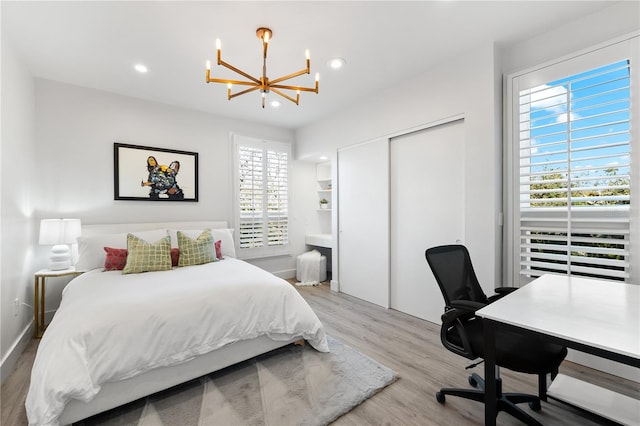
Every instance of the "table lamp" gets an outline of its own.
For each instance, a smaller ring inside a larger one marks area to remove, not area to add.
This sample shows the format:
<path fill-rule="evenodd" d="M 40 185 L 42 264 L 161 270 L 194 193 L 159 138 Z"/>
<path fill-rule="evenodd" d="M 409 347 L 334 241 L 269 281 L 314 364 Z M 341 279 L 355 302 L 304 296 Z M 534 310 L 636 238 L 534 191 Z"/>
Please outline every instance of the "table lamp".
<path fill-rule="evenodd" d="M 81 235 L 81 219 L 42 219 L 40 225 L 39 244 L 44 245 L 53 245 L 50 254 L 50 263 L 47 269 L 54 270 L 61 270 L 71 268 L 71 253 L 68 244 L 76 243 L 76 238 Z"/>

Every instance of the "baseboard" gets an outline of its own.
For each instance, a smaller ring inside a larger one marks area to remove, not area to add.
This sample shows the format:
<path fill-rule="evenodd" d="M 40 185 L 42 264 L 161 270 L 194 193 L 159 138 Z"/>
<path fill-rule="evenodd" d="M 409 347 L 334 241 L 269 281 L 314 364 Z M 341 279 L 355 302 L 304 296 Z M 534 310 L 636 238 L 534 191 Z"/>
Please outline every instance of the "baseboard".
<path fill-rule="evenodd" d="M 27 346 L 33 337 L 34 329 L 34 324 L 31 320 L 24 329 L 0 363 L 0 384 L 4 382 L 11 374 L 14 370 L 17 362 Z"/>
<path fill-rule="evenodd" d="M 296 270 L 294 269 L 290 269 L 286 270 L 273 272 L 271 273 L 283 279 L 291 279 L 296 277 Z"/>

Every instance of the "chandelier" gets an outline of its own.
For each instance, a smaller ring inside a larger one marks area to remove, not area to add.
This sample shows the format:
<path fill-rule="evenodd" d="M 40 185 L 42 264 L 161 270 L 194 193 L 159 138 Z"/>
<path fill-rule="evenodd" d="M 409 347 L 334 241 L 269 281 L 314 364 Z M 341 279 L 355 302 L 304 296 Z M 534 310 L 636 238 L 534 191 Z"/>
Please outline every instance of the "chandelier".
<path fill-rule="evenodd" d="M 258 90 L 262 93 L 262 108 L 264 108 L 267 93 L 273 92 L 298 105 L 301 91 L 318 93 L 319 87 L 319 74 L 316 72 L 315 83 L 315 87 L 308 87 L 285 85 L 280 83 L 304 74 L 310 74 L 310 57 L 309 50 L 306 50 L 306 68 L 288 75 L 271 80 L 267 76 L 266 65 L 268 45 L 272 35 L 272 31 L 268 28 L 258 28 L 256 34 L 263 44 L 263 61 L 262 76 L 257 78 L 229 64 L 221 59 L 221 46 L 220 39 L 216 39 L 217 59 L 217 64 L 225 67 L 246 78 L 248 80 L 236 80 L 216 78 L 211 78 L 211 63 L 207 60 L 206 71 L 206 82 L 223 83 L 227 84 L 227 92 L 228 100 L 238 96 Z M 249 88 L 232 94 L 233 85 L 251 86 Z M 284 92 L 285 90 L 290 91 L 296 91 L 295 98 Z"/>

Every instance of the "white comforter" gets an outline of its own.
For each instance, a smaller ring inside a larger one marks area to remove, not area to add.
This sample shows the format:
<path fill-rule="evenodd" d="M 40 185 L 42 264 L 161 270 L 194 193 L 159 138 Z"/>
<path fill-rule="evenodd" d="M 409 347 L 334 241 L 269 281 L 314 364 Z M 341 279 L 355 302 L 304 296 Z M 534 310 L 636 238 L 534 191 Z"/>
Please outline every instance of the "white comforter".
<path fill-rule="evenodd" d="M 156 367 L 175 365 L 233 342 L 265 335 L 275 340 L 288 340 L 301 336 L 319 351 L 328 352 L 325 331 L 317 316 L 292 286 L 281 279 L 245 262 L 230 258 L 222 261 L 196 266 L 177 268 L 169 271 L 122 275 L 120 271 L 104 272 L 96 270 L 86 273 L 71 281 L 64 291 L 61 304 L 40 343 L 33 368 L 30 387 L 26 402 L 27 415 L 31 425 L 55 425 L 67 402 L 72 399 L 90 401 L 99 391 L 103 383 L 132 377 Z"/>

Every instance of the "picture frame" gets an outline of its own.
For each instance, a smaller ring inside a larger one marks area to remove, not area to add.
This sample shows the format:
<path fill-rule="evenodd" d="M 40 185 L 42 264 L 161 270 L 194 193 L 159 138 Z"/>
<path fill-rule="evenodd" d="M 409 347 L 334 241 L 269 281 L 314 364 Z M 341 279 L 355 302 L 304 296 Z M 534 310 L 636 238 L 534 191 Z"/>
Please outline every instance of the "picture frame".
<path fill-rule="evenodd" d="M 198 153 L 185 151 L 119 143 L 114 142 L 114 200 L 168 201 L 198 202 Z"/>

